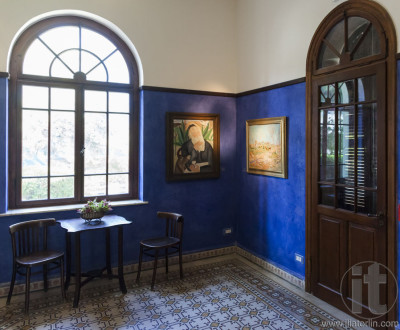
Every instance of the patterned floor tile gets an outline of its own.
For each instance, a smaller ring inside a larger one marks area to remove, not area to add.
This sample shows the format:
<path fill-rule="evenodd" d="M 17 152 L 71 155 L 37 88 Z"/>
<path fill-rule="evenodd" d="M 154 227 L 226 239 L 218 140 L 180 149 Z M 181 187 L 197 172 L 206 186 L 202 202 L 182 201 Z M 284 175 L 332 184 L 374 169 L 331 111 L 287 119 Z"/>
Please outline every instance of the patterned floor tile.
<path fill-rule="evenodd" d="M 64 302 L 56 295 L 49 295 L 45 297 L 32 299 L 29 317 L 23 316 L 23 302 L 14 302 L 9 306 L 0 308 L 0 329 L 122 329 L 230 329 L 319 329 L 324 321 L 337 321 L 336 318 L 280 285 L 267 276 L 239 260 L 233 259 L 196 266 L 184 267 L 185 278 L 180 281 L 178 272 L 171 272 L 168 276 L 159 274 L 154 292 L 149 290 L 150 275 L 144 276 L 139 286 L 134 281 L 134 276 L 126 276 L 128 293 L 124 295 L 118 291 L 117 281 L 97 280 L 94 286 L 82 288 L 79 308 L 71 308 L 72 292 L 69 292 L 70 301 Z"/>

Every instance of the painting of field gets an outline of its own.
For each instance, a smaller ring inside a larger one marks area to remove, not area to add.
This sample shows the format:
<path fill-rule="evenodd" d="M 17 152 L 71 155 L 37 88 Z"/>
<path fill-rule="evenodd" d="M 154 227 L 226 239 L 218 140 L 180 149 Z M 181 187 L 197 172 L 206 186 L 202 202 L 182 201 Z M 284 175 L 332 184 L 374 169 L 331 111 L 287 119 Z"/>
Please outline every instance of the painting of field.
<path fill-rule="evenodd" d="M 275 118 L 268 118 L 248 120 L 246 121 L 247 153 L 247 170 L 249 173 L 266 175 L 286 178 L 287 176 L 285 142 L 286 144 L 286 117 L 277 117 Z"/>
<path fill-rule="evenodd" d="M 249 155 L 248 153 L 249 168 L 261 170 L 277 172 L 281 171 L 282 165 L 280 133 L 280 124 L 271 124 L 266 127 L 261 125 L 255 125 L 250 127 L 249 140 Z"/>

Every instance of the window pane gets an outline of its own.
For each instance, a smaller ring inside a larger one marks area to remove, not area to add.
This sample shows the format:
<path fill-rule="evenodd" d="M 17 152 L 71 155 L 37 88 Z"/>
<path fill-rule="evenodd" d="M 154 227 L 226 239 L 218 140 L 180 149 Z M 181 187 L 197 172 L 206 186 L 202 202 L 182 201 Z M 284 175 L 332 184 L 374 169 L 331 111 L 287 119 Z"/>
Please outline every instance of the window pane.
<path fill-rule="evenodd" d="M 360 187 L 371 187 L 375 188 L 377 185 L 377 156 L 378 152 L 377 147 L 377 106 L 375 102 L 374 104 L 369 104 L 359 105 L 358 110 L 358 155 L 357 159 L 358 163 L 357 180 L 357 185 Z"/>
<path fill-rule="evenodd" d="M 110 114 L 109 117 L 109 173 L 114 173 L 129 172 L 129 115 L 117 114 Z"/>
<path fill-rule="evenodd" d="M 368 32 L 366 36 L 362 42 L 361 45 L 354 54 L 353 56 L 353 60 L 355 60 L 369 56 L 376 55 L 380 53 L 381 52 L 380 47 L 380 39 L 377 31 L 373 25 Z"/>
<path fill-rule="evenodd" d="M 105 64 L 107 68 L 109 76 L 109 82 L 125 83 L 129 83 L 129 73 L 128 68 L 123 57 L 119 51 L 117 51 L 105 61 Z"/>
<path fill-rule="evenodd" d="M 37 38 L 29 47 L 25 55 L 23 63 L 23 68 L 22 73 L 27 74 L 45 76 L 49 76 L 49 70 L 50 64 L 54 57 L 54 56 L 43 44 Z"/>
<path fill-rule="evenodd" d="M 325 185 L 319 185 L 319 204 L 322 204 L 328 206 L 334 206 L 334 188 L 333 186 Z"/>
<path fill-rule="evenodd" d="M 354 188 L 344 187 L 336 187 L 338 196 L 337 198 L 338 202 L 338 208 L 346 209 L 347 210 L 354 211 L 354 205 L 355 199 L 354 192 Z"/>
<path fill-rule="evenodd" d="M 348 18 L 348 33 L 349 51 L 352 52 L 355 47 L 362 36 L 366 28 L 369 24 L 370 22 L 366 19 L 361 17 L 357 17 L 353 16 Z"/>
<path fill-rule="evenodd" d="M 344 20 L 342 20 L 332 28 L 325 38 L 326 42 L 322 43 L 319 55 L 318 63 L 318 67 L 322 68 L 334 65 L 339 64 L 340 59 L 335 52 L 331 50 L 331 48 L 326 44 L 328 43 L 335 49 L 338 54 L 341 54 L 344 46 L 344 35 L 345 37 L 344 28 Z"/>
<path fill-rule="evenodd" d="M 60 110 L 75 110 L 75 90 L 71 89 L 57 88 L 51 88 L 51 109 L 55 110 L 59 109 Z"/>
<path fill-rule="evenodd" d="M 75 114 L 71 112 L 65 112 L 51 111 L 51 126 L 50 149 L 50 167 L 51 175 L 74 175 L 74 164 L 75 158 L 74 154 L 75 142 Z"/>
<path fill-rule="evenodd" d="M 129 104 L 130 98 L 128 93 L 120 93 L 110 92 L 109 95 L 109 112 L 122 112 L 129 113 Z"/>
<path fill-rule="evenodd" d="M 56 59 L 52 65 L 50 69 L 50 76 L 55 77 L 72 79 L 74 75 L 74 73 L 63 63 L 58 59 Z"/>
<path fill-rule="evenodd" d="M 32 178 L 28 179 L 22 179 L 22 201 L 39 200 L 47 199 L 47 178 Z"/>
<path fill-rule="evenodd" d="M 50 198 L 52 199 L 63 198 L 73 198 L 74 196 L 74 178 L 72 177 L 59 177 L 55 178 L 51 178 L 50 181 Z"/>
<path fill-rule="evenodd" d="M 129 193 L 129 176 L 128 174 L 125 174 L 121 175 L 109 175 L 108 182 L 108 186 L 109 186 L 108 190 L 108 194 L 110 195 L 127 194 Z"/>
<path fill-rule="evenodd" d="M 116 49 L 115 45 L 106 38 L 100 34 L 91 30 L 82 27 L 82 48 L 90 51 L 98 56 L 103 60 L 107 56 Z"/>
<path fill-rule="evenodd" d="M 87 197 L 98 196 L 102 196 L 106 195 L 106 175 L 95 175 L 93 176 L 85 176 L 84 179 L 84 196 Z"/>
<path fill-rule="evenodd" d="M 353 58 L 351 59 L 356 60 L 365 57 L 375 55 L 380 53 L 380 39 L 376 29 L 367 19 L 360 17 L 348 17 L 348 35 L 349 51 L 352 53 L 354 50 Z"/>
<path fill-rule="evenodd" d="M 98 81 L 104 81 L 104 82 L 108 81 L 107 78 L 107 74 L 105 69 L 103 65 L 102 64 L 98 66 L 94 69 L 94 70 L 87 74 L 87 80 Z"/>
<path fill-rule="evenodd" d="M 71 50 L 69 50 L 59 55 L 60 59 L 74 72 L 78 72 L 79 70 L 79 50 L 75 49 Z"/>
<path fill-rule="evenodd" d="M 63 26 L 48 30 L 40 35 L 40 38 L 57 54 L 64 50 L 74 48 L 79 48 L 79 28 L 75 26 Z"/>
<path fill-rule="evenodd" d="M 335 181 L 335 109 L 324 109 L 320 111 L 320 181 Z"/>
<path fill-rule="evenodd" d="M 84 103 L 85 111 L 91 111 L 106 112 L 107 110 L 107 92 L 101 91 L 85 90 L 85 99 Z"/>
<path fill-rule="evenodd" d="M 357 212 L 374 215 L 377 213 L 376 205 L 377 203 L 377 192 L 375 191 L 371 191 L 359 189 L 357 191 Z"/>
<path fill-rule="evenodd" d="M 48 173 L 48 112 L 47 111 L 23 110 L 22 113 L 22 177 L 33 176 L 40 176 L 49 174 Z"/>
<path fill-rule="evenodd" d="M 366 101 L 375 101 L 376 99 L 376 90 L 377 92 L 376 83 L 376 77 L 377 76 L 374 75 L 370 76 L 364 77 L 357 79 L 358 83 L 358 100 L 359 102 Z"/>
<path fill-rule="evenodd" d="M 107 140 L 107 127 L 106 114 L 92 113 L 85 113 L 85 151 L 84 155 L 85 161 L 85 174 L 98 174 L 106 172 L 106 162 Z"/>
<path fill-rule="evenodd" d="M 330 85 L 321 86 L 320 89 L 320 106 L 335 104 L 335 86 L 334 84 L 330 84 Z"/>
<path fill-rule="evenodd" d="M 355 112 L 353 106 L 339 108 L 338 117 L 339 124 L 338 127 L 338 182 L 349 185 L 354 185 L 355 163 Z"/>
<path fill-rule="evenodd" d="M 349 81 L 338 82 L 338 92 L 339 90 L 338 97 L 338 103 L 341 104 L 353 103 L 354 101 L 355 88 L 353 80 L 347 80 Z"/>
<path fill-rule="evenodd" d="M 81 71 L 86 74 L 91 70 L 97 65 L 100 63 L 100 59 L 92 54 L 82 50 L 81 57 Z"/>
<path fill-rule="evenodd" d="M 48 109 L 48 89 L 47 87 L 43 87 L 31 86 L 24 85 L 23 87 L 22 85 L 22 107 L 25 108 L 29 108 Z"/>

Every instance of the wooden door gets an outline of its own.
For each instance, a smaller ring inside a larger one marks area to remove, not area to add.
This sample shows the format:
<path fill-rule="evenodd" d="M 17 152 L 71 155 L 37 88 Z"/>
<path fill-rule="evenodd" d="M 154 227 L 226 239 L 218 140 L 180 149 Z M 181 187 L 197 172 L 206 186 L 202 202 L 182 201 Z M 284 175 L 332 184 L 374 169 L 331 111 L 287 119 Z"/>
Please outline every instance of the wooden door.
<path fill-rule="evenodd" d="M 343 277 L 352 266 L 363 262 L 387 264 L 386 247 L 387 212 L 386 189 L 386 138 L 385 63 L 378 63 L 361 68 L 349 69 L 343 72 L 330 74 L 313 80 L 312 131 L 312 207 L 311 211 L 312 231 L 312 243 L 311 258 L 312 262 L 311 283 L 311 291 L 320 298 L 348 312 L 345 303 L 349 306 L 355 302 L 351 276 Z M 363 287 L 362 298 L 362 311 L 358 316 L 367 318 L 376 317 L 369 309 L 368 292 Z M 386 297 L 384 288 L 380 294 L 384 304 Z M 367 271 L 368 264 L 363 263 L 363 272 Z"/>

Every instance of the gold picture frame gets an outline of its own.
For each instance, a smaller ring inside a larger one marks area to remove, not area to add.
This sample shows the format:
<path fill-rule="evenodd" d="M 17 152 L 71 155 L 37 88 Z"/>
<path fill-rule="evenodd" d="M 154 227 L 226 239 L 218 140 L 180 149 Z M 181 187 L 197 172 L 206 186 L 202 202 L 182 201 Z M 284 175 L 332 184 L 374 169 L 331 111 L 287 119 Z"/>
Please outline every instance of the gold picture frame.
<path fill-rule="evenodd" d="M 246 123 L 246 156 L 247 172 L 253 174 L 257 174 L 282 178 L 287 178 L 287 157 L 286 134 L 286 117 L 275 117 L 273 118 L 267 118 L 247 120 Z"/>

